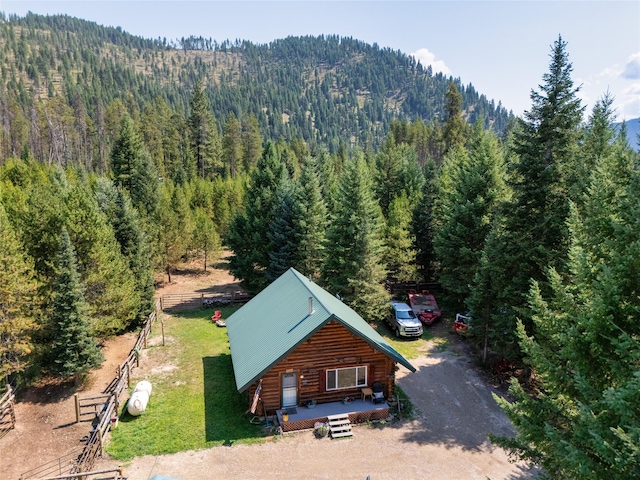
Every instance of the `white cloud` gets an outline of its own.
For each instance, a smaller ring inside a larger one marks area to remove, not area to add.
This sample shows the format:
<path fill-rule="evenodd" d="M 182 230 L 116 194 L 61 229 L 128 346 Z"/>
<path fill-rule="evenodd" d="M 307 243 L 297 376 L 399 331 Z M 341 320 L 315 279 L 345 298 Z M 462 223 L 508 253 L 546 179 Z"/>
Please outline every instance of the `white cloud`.
<path fill-rule="evenodd" d="M 614 78 L 618 77 L 622 72 L 623 70 L 619 65 L 615 64 L 613 66 L 604 68 L 600 73 L 598 73 L 597 77 Z"/>
<path fill-rule="evenodd" d="M 621 93 L 619 112 L 623 119 L 631 119 L 640 117 L 640 82 L 636 82 L 623 90 Z"/>
<path fill-rule="evenodd" d="M 626 65 L 624 69 L 621 74 L 622 77 L 628 79 L 640 79 L 640 51 L 639 53 L 634 54 L 629 57 Z"/>
<path fill-rule="evenodd" d="M 408 54 L 413 57 L 417 60 L 425 67 L 431 65 L 434 74 L 440 72 L 446 75 L 450 75 L 451 71 L 448 67 L 443 60 L 436 60 L 435 54 L 431 52 L 426 48 L 421 48 L 415 52 Z"/>

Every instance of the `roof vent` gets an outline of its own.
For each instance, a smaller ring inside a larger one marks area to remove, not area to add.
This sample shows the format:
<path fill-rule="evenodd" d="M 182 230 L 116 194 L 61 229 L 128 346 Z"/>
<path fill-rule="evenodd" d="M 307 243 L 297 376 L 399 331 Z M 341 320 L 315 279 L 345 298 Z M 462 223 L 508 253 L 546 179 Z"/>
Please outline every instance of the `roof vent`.
<path fill-rule="evenodd" d="M 313 297 L 309 297 L 308 300 L 308 309 L 309 315 L 311 315 L 315 313 L 315 311 L 313 307 Z"/>

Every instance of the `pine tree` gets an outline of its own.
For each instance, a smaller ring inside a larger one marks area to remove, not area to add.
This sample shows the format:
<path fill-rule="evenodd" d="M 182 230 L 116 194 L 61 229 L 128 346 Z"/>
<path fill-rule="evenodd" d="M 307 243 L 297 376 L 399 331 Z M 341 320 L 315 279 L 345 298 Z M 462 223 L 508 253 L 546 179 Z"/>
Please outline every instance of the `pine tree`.
<path fill-rule="evenodd" d="M 220 173 L 222 165 L 221 157 L 222 153 L 221 141 L 216 126 L 216 122 L 210 107 L 209 101 L 204 91 L 202 82 L 198 81 L 195 86 L 192 95 L 190 103 L 191 112 L 188 119 L 188 125 L 190 133 L 191 149 L 196 162 L 198 174 L 203 178 L 211 178 Z"/>
<path fill-rule="evenodd" d="M 17 236 L 7 217 L 3 207 L 0 202 L 0 376 L 7 376 L 25 369 L 27 364 L 26 360 L 33 348 L 32 333 L 36 326 L 34 316 L 35 311 L 36 285 L 34 278 L 33 264 L 25 254 Z"/>
<path fill-rule="evenodd" d="M 246 116 L 242 119 L 242 132 L 241 136 L 242 140 L 242 158 L 244 171 L 248 172 L 252 171 L 259 159 L 263 148 L 263 139 L 260 130 L 259 122 L 253 113 L 252 115 Z"/>
<path fill-rule="evenodd" d="M 491 221 L 498 204 L 505 199 L 504 174 L 504 165 L 497 141 L 493 135 L 483 131 L 480 122 L 476 126 L 468 151 L 458 147 L 449 152 L 440 171 L 438 193 L 434 206 L 434 247 L 439 265 L 439 281 L 445 290 L 450 304 L 462 310 L 469 297 L 471 284 L 478 269 L 481 256 L 491 225 Z"/>
<path fill-rule="evenodd" d="M 513 193 L 512 199 L 501 207 L 502 219 L 495 225 L 500 227 L 486 246 L 494 252 L 487 252 L 486 259 L 494 259 L 498 264 L 485 265 L 487 270 L 493 272 L 491 291 L 482 290 L 480 284 L 474 287 L 472 309 L 477 317 L 483 309 L 479 306 L 493 302 L 494 307 L 490 318 L 486 316 L 483 321 L 492 322 L 494 330 L 503 332 L 493 347 L 508 357 L 515 358 L 519 357 L 515 334 L 516 317 L 524 320 L 526 329 L 530 333 L 533 326 L 528 312 L 526 297 L 531 280 L 544 281 L 546 267 L 553 266 L 562 274 L 569 244 L 566 223 L 569 210 L 569 183 L 576 168 L 582 108 L 570 75 L 572 67 L 568 60 L 565 43 L 560 37 L 553 45 L 549 72 L 543 76 L 545 83 L 540 87 L 543 93 L 531 92 L 532 107 L 513 134 L 513 159 L 508 184 Z"/>
<path fill-rule="evenodd" d="M 435 261 L 435 253 L 433 247 L 433 233 L 432 229 L 433 219 L 433 204 L 437 195 L 437 187 L 436 183 L 437 175 L 437 166 L 433 160 L 429 159 L 425 163 L 423 176 L 424 178 L 422 194 L 416 202 L 413 212 L 412 233 L 415 239 L 416 261 L 423 280 L 432 280 L 434 270 L 433 265 Z"/>
<path fill-rule="evenodd" d="M 102 355 L 95 340 L 89 333 L 89 325 L 88 306 L 84 298 L 84 292 L 77 269 L 75 253 L 66 229 L 63 229 L 60 240 L 60 248 L 56 264 L 57 274 L 50 323 L 56 332 L 51 351 L 51 370 L 62 378 L 84 373 L 102 363 Z"/>
<path fill-rule="evenodd" d="M 446 110 L 447 116 L 444 122 L 443 129 L 444 155 L 456 147 L 464 146 L 467 138 L 467 124 L 462 117 L 462 107 L 463 101 L 460 93 L 454 82 L 449 82 L 447 93 L 445 94 L 446 104 Z"/>
<path fill-rule="evenodd" d="M 91 318 L 90 328 L 92 333 L 105 336 L 120 332 L 136 322 L 141 295 L 136 287 L 136 278 L 130 268 L 128 260 L 122 253 L 114 234 L 113 228 L 104 214 L 100 211 L 95 198 L 86 186 L 80 184 L 70 188 L 66 196 L 64 206 L 65 223 L 69 236 L 73 240 L 79 273 L 84 286 L 84 296 L 90 307 L 89 313 Z"/>
<path fill-rule="evenodd" d="M 129 194 L 134 206 L 147 215 L 153 215 L 157 207 L 158 196 L 158 174 L 149 155 L 145 150 L 132 119 L 126 114 L 122 120 L 118 138 L 114 144 L 111 154 L 111 167 L 116 185 L 123 187 Z"/>
<path fill-rule="evenodd" d="M 241 124 L 232 111 L 228 117 L 223 129 L 222 148 L 222 156 L 226 175 L 234 177 L 243 170 L 244 166 L 242 161 Z"/>
<path fill-rule="evenodd" d="M 140 299 L 137 316 L 137 322 L 141 324 L 153 309 L 154 289 L 150 247 L 146 236 L 143 231 L 140 219 L 127 194 L 123 189 L 115 187 L 113 183 L 101 177 L 96 183 L 95 190 L 95 196 L 99 207 L 106 216 L 112 227 L 122 255 L 128 260 L 129 266 L 135 280 L 136 290 Z"/>
<path fill-rule="evenodd" d="M 362 155 L 346 163 L 338 188 L 336 201 L 336 211 L 327 233 L 327 243 L 323 276 L 324 283 L 332 293 L 338 295 L 363 317 L 378 320 L 383 318 L 388 306 L 389 295 L 382 284 L 386 274 L 386 267 L 383 260 L 385 252 L 384 237 L 385 225 L 381 210 L 374 197 L 371 174 Z"/>
<path fill-rule="evenodd" d="M 207 261 L 210 255 L 220 249 L 220 238 L 216 230 L 214 223 L 203 208 L 196 208 L 194 215 L 193 246 L 202 251 L 204 259 L 203 270 L 207 272 Z"/>
<path fill-rule="evenodd" d="M 549 478 L 599 478 L 636 479 L 640 474 L 640 349 L 638 318 L 640 310 L 640 244 L 637 239 L 640 228 L 640 177 L 633 161 L 633 154 L 619 144 L 611 153 L 595 159 L 594 168 L 583 212 L 573 208 L 569 223 L 572 242 L 568 267 L 571 276 L 566 280 L 553 269 L 549 271 L 547 294 L 535 282 L 528 297 L 536 328 L 536 336 L 528 335 L 522 322 L 517 330 L 521 347 L 538 376 L 537 391 L 530 396 L 517 381 L 512 384 L 513 403 L 497 399 L 516 427 L 517 437 L 493 439 L 519 457 L 541 465 Z"/>
<path fill-rule="evenodd" d="M 273 221 L 269 226 L 266 236 L 269 242 L 268 251 L 269 263 L 265 272 L 267 278 L 271 283 L 291 267 L 295 266 L 296 256 L 299 243 L 300 233 L 297 227 L 297 221 L 301 216 L 297 202 L 293 184 L 288 180 L 281 184 L 276 192 L 273 204 L 272 215 Z"/>
<path fill-rule="evenodd" d="M 250 178 L 250 185 L 243 203 L 245 211 L 237 214 L 231 222 L 226 242 L 234 253 L 229 262 L 230 268 L 235 277 L 241 279 L 245 287 L 252 292 L 258 292 L 268 284 L 268 280 L 265 274 L 265 270 L 269 264 L 269 243 L 265 236 L 274 220 L 273 215 L 273 208 L 277 192 L 281 184 L 287 177 L 286 168 L 273 144 L 268 142 L 256 167 Z"/>
<path fill-rule="evenodd" d="M 385 235 L 386 239 L 386 249 L 385 262 L 388 267 L 388 274 L 390 278 L 394 278 L 402 282 L 416 281 L 417 277 L 416 252 L 414 248 L 415 239 L 410 232 L 412 213 L 410 206 L 410 202 L 404 191 L 401 196 L 394 198 L 390 204 Z"/>
<path fill-rule="evenodd" d="M 315 279 L 319 278 L 324 258 L 324 253 L 327 224 L 328 226 L 327 209 L 321 192 L 317 161 L 316 157 L 307 157 L 295 190 L 295 197 L 298 208 L 298 215 L 296 219 L 296 229 L 299 235 L 296 255 L 295 268 L 302 273 Z"/>

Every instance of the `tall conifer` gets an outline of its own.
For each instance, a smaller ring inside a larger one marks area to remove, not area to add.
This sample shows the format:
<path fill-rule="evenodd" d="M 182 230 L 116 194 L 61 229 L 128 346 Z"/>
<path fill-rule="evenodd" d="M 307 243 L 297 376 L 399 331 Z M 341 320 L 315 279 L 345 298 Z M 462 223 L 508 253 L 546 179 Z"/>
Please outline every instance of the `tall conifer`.
<path fill-rule="evenodd" d="M 560 272 L 564 271 L 568 244 L 568 233 L 566 222 L 569 210 L 569 191 L 576 165 L 580 132 L 579 128 L 583 110 L 571 77 L 572 66 L 568 59 L 565 42 L 559 37 L 552 48 L 549 72 L 543 76 L 544 84 L 540 86 L 541 92 L 531 91 L 532 109 L 525 113 L 525 118 L 515 130 L 513 140 L 513 159 L 508 183 L 513 193 L 512 199 L 501 207 L 502 218 L 496 226 L 501 225 L 492 237 L 490 248 L 494 249 L 484 257 L 495 260 L 497 264 L 485 264 L 483 268 L 492 272 L 490 290 L 483 289 L 487 281 L 481 281 L 474 287 L 472 308 L 477 316 L 484 310 L 480 306 L 493 302 L 491 318 L 487 317 L 482 321 L 491 322 L 501 335 L 497 337 L 494 347 L 508 357 L 518 357 L 520 353 L 515 340 L 516 317 L 523 319 L 528 332 L 532 327 L 526 299 L 531 280 L 544 281 L 546 267 L 553 266 Z M 478 272 L 485 277 L 487 272 Z"/>
<path fill-rule="evenodd" d="M 389 295 L 382 284 L 386 276 L 384 233 L 385 223 L 380 207 L 377 203 L 373 193 L 373 184 L 370 172 L 363 157 L 359 155 L 344 166 L 344 171 L 339 183 L 336 201 L 336 210 L 327 233 L 326 257 L 323 273 L 324 282 L 331 292 L 340 296 L 364 318 L 382 319 L 388 308 Z"/>
<path fill-rule="evenodd" d="M 56 264 L 57 268 L 57 274 L 54 288 L 55 290 L 50 321 L 51 325 L 56 331 L 51 351 L 52 360 L 51 365 L 52 371 L 62 377 L 67 377 L 85 372 L 99 365 L 103 358 L 95 339 L 89 333 L 89 325 L 88 306 L 84 298 L 84 290 L 77 271 L 76 256 L 67 231 L 63 229 L 60 240 L 60 248 Z"/>

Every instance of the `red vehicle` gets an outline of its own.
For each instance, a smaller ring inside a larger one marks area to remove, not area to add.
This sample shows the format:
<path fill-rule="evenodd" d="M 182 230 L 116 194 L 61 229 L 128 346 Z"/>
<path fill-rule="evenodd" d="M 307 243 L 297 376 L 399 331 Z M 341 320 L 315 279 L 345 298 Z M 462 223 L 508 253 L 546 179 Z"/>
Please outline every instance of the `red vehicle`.
<path fill-rule="evenodd" d="M 414 291 L 411 291 L 408 295 L 410 305 L 417 317 L 422 323 L 428 326 L 432 324 L 441 317 L 442 313 L 438 306 L 434 296 L 424 289 L 421 294 Z"/>
<path fill-rule="evenodd" d="M 471 327 L 471 318 L 469 315 L 465 315 L 458 313 L 456 316 L 453 328 L 455 332 L 461 335 L 468 335 Z"/>

